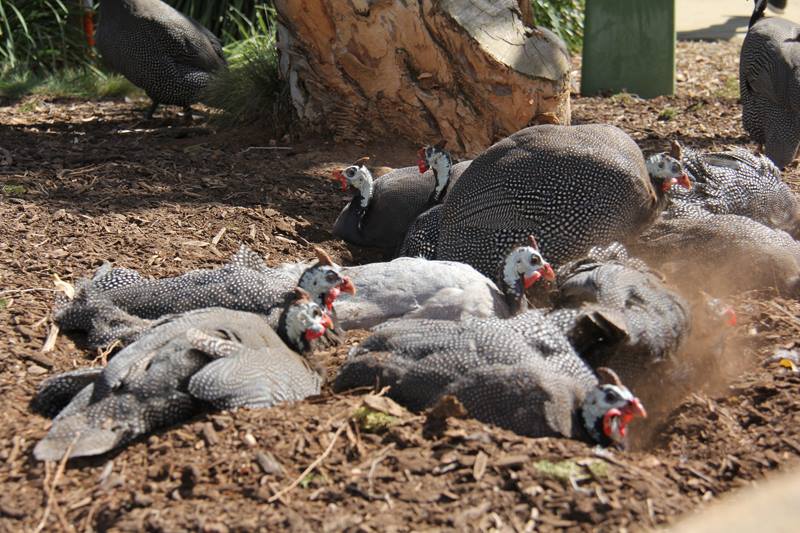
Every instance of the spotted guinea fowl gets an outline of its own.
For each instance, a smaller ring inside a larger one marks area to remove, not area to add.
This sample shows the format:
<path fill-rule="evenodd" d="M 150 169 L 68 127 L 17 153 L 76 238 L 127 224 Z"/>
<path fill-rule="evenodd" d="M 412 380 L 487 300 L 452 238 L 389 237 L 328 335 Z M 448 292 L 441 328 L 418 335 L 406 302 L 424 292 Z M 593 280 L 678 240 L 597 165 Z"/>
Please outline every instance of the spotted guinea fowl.
<path fill-rule="evenodd" d="M 796 196 L 781 178 L 781 172 L 768 158 L 737 147 L 723 152 L 701 152 L 681 147 L 676 141 L 670 154 L 680 160 L 693 183 L 693 187 L 689 191 L 674 190 L 672 196 L 673 203 L 666 210 L 677 213 L 685 203 L 692 207 L 699 207 L 713 214 L 731 214 L 745 216 L 770 227 L 783 230 L 795 235 L 800 232 L 800 207 Z"/>
<path fill-rule="evenodd" d="M 752 139 L 764 148 L 764 152 L 778 167 L 783 168 L 795 158 L 800 142 L 800 25 L 781 18 L 763 18 L 767 0 L 755 0 L 755 6 L 741 50 L 739 71 L 743 126 Z"/>
<path fill-rule="evenodd" d="M 386 255 L 394 256 L 409 227 L 418 216 L 437 203 L 445 196 L 451 172 L 450 156 L 439 145 L 422 149 L 434 163 L 433 167 L 427 168 L 423 160 L 419 161 L 417 166 L 397 169 L 375 179 L 364 164 L 367 158 L 363 158 L 347 168 L 334 171 L 333 178 L 339 181 L 343 191 L 350 186 L 354 189 L 353 197 L 340 214 L 334 224 L 333 234 L 353 244 L 384 249 Z"/>
<path fill-rule="evenodd" d="M 667 275 L 672 282 L 693 292 L 698 286 L 717 296 L 750 290 L 775 288 L 782 294 L 791 297 L 800 296 L 800 244 L 784 231 L 772 229 L 749 218 L 736 215 L 712 215 L 699 210 L 692 216 L 664 217 L 642 234 L 633 249 L 634 253 Z"/>
<path fill-rule="evenodd" d="M 453 395 L 462 403 L 472 417 L 531 437 L 560 436 L 608 445 L 624 443 L 628 422 L 635 416 L 645 414 L 640 402 L 617 379 L 615 384 L 599 384 L 594 374 L 577 355 L 561 332 L 536 309 L 510 319 L 468 319 L 460 321 L 405 319 L 392 320 L 373 329 L 373 334 L 350 352 L 333 385 L 336 392 L 363 386 L 389 386 L 388 396 L 415 411 L 433 406 L 443 395 Z"/>
<path fill-rule="evenodd" d="M 216 71 L 227 68 L 220 41 L 197 21 L 187 16 L 160 0 L 102 0 L 100 6 L 100 20 L 97 28 L 96 43 L 104 62 L 146 92 L 153 101 L 146 115 L 150 119 L 159 104 L 170 104 L 183 106 L 189 115 L 189 106 L 199 100 L 201 94 Z"/>
<path fill-rule="evenodd" d="M 344 329 L 366 329 L 393 318 L 401 317 L 457 320 L 468 317 L 509 317 L 527 308 L 525 292 L 541 280 L 554 281 L 554 270 L 541 255 L 534 239 L 530 238 L 528 243 L 510 250 L 503 264 L 499 265 L 495 283 L 464 263 L 403 257 L 392 261 L 342 267 L 342 274 L 350 278 L 359 289 L 357 294 L 343 295 L 336 300 L 335 308 L 339 322 Z M 296 276 L 306 267 L 307 263 L 288 263 L 277 267 Z"/>
<path fill-rule="evenodd" d="M 554 309 L 547 316 L 561 327 L 578 353 L 593 368 L 608 367 L 616 371 L 625 382 L 634 387 L 642 385 L 644 380 L 660 374 L 655 365 L 666 366 L 674 362 L 674 357 L 690 333 L 691 317 L 689 304 L 677 293 L 667 288 L 658 277 L 639 260 L 629 257 L 626 248 L 617 242 L 608 246 L 592 248 L 585 258 L 565 264 L 557 271 L 557 287 L 552 298 Z"/>
<path fill-rule="evenodd" d="M 475 158 L 451 190 L 443 207 L 435 258 L 465 262 L 489 276 L 509 245 L 529 234 L 536 234 L 544 256 L 556 266 L 585 254 L 594 245 L 633 239 L 653 221 L 666 204 L 668 191 L 677 182 L 688 188 L 690 184 L 679 163 L 666 154 L 658 154 L 645 161 L 636 143 L 620 129 L 609 125 L 554 126 L 542 125 L 524 129 L 497 143 Z"/>
<path fill-rule="evenodd" d="M 329 312 L 336 323 L 333 302 L 341 292 L 352 293 L 356 291 L 350 279 L 340 274 L 340 268 L 321 248 L 315 248 L 318 260 L 306 269 L 298 279 L 266 266 L 260 256 L 245 246 L 241 246 L 228 263 L 217 269 L 194 270 L 177 277 L 157 279 L 144 279 L 138 272 L 123 268 L 112 268 L 108 263 L 98 270 L 91 281 L 80 281 L 75 300 L 56 302 L 55 322 L 65 331 L 78 331 L 87 333 L 86 343 L 93 347 L 102 347 L 116 339 L 127 340 L 138 335 L 147 324 L 142 319 L 156 319 L 163 316 L 208 307 L 220 307 L 263 314 L 268 316 L 273 327 L 277 327 L 280 310 L 297 285 L 308 292 L 317 303 Z M 336 325 L 325 336 L 321 344 L 338 344 L 341 340 L 342 329 Z"/>
<path fill-rule="evenodd" d="M 45 412 L 57 411 L 66 399 L 70 401 L 56 416 L 48 433 L 33 449 L 38 460 L 60 460 L 69 450 L 69 457 L 97 455 L 110 451 L 158 428 L 181 422 L 211 406 L 217 409 L 268 407 L 280 403 L 294 401 L 319 393 L 323 377 L 298 352 L 308 351 L 308 341 L 324 334 L 330 320 L 318 305 L 310 300 L 308 294 L 299 290 L 297 296 L 284 310 L 282 339 L 270 328 L 265 316 L 219 308 L 196 310 L 177 316 L 150 330 L 141 338 L 118 353 L 105 368 L 79 370 L 51 378 L 42 385 L 32 407 Z"/>

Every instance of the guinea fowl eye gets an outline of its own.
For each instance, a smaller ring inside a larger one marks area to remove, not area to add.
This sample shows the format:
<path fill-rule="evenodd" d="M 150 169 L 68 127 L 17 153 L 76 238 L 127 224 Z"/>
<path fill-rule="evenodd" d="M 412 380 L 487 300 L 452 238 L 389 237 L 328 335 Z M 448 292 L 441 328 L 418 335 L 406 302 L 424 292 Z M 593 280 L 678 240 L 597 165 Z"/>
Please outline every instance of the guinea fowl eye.
<path fill-rule="evenodd" d="M 620 399 L 619 395 L 614 391 L 612 390 L 607 390 L 605 394 L 605 399 L 606 403 L 612 404 L 618 402 Z"/>
<path fill-rule="evenodd" d="M 355 170 L 352 166 L 345 171 L 346 176 L 350 178 L 352 178 L 355 174 Z"/>
<path fill-rule="evenodd" d="M 332 271 L 327 273 L 325 277 L 328 282 L 334 282 L 338 280 L 338 276 L 334 271 L 333 273 Z"/>

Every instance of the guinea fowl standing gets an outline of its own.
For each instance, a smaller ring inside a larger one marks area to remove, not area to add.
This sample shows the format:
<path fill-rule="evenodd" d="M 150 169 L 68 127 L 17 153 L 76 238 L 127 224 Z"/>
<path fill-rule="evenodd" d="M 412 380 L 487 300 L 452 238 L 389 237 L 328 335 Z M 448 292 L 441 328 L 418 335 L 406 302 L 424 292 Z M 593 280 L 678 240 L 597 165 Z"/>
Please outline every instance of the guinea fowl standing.
<path fill-rule="evenodd" d="M 624 443 L 628 422 L 635 416 L 645 414 L 640 402 L 618 380 L 613 384 L 599 384 L 591 370 L 578 356 L 562 333 L 536 309 L 506 320 L 469 318 L 461 321 L 406 319 L 392 320 L 373 329 L 373 334 L 350 352 L 333 385 L 336 392 L 363 386 L 390 387 L 387 395 L 414 411 L 432 407 L 443 395 L 453 395 L 462 403 L 472 417 L 531 437 L 562 436 L 608 445 Z"/>
<path fill-rule="evenodd" d="M 97 30 L 96 43 L 104 62 L 146 92 L 153 102 L 146 115 L 150 119 L 160 103 L 184 106 L 187 116 L 191 116 L 190 105 L 198 101 L 215 71 L 227 67 L 220 41 L 209 31 L 196 21 L 159 0 L 101 0 L 100 18 Z"/>
<path fill-rule="evenodd" d="M 297 352 L 306 353 L 310 348 L 310 341 L 323 335 L 331 320 L 303 291 L 299 290 L 284 310 L 281 329 L 276 333 L 262 315 L 220 308 L 200 309 L 176 316 L 150 330 L 137 341 L 120 351 L 104 368 L 84 369 L 54 377 L 44 382 L 34 401 L 34 408 L 45 413 L 58 412 L 48 433 L 35 447 L 34 454 L 38 460 L 60 460 L 69 449 L 69 457 L 97 455 L 110 451 L 156 429 L 183 421 L 210 406 L 217 409 L 268 407 L 282 402 L 295 401 L 319 393 L 323 377 Z"/>
<path fill-rule="evenodd" d="M 679 144 L 673 143 L 672 155 L 681 161 L 694 186 L 688 191 L 673 191 L 673 205 L 669 206 L 665 216 L 677 215 L 685 208 L 699 207 L 712 214 L 729 214 L 745 216 L 770 227 L 786 231 L 794 236 L 800 233 L 800 207 L 796 196 L 782 179 L 780 170 L 767 158 L 739 148 L 723 152 L 702 152 L 681 148 Z"/>
<path fill-rule="evenodd" d="M 741 50 L 740 61 L 740 86 L 743 126 L 753 140 L 763 146 L 766 154 L 778 167 L 783 168 L 795 159 L 800 141 L 800 26 L 787 20 L 779 18 L 763 18 L 767 0 L 755 0 L 755 6 Z"/>
<path fill-rule="evenodd" d="M 553 269 L 539 252 L 534 240 L 530 239 L 528 245 L 516 247 L 509 252 L 496 277 L 497 285 L 465 263 L 402 257 L 389 262 L 343 267 L 342 274 L 352 279 L 359 288 L 358 294 L 344 295 L 337 300 L 335 306 L 339 322 L 344 329 L 367 329 L 390 319 L 399 317 L 459 320 L 468 317 L 509 317 L 526 307 L 525 291 L 542 280 L 554 281 Z M 277 267 L 297 277 L 308 264 L 289 263 Z"/>
<path fill-rule="evenodd" d="M 593 368 L 608 367 L 617 372 L 624 381 L 635 388 L 643 384 L 644 380 L 662 375 L 654 365 L 674 362 L 673 358 L 689 334 L 691 322 L 689 305 L 680 295 L 664 286 L 660 279 L 640 261 L 628 257 L 626 249 L 618 242 L 605 247 L 591 249 L 586 258 L 563 265 L 558 271 L 557 289 L 552 299 L 555 309 L 547 315 L 560 326 L 578 353 Z"/>
<path fill-rule="evenodd" d="M 100 268 L 91 281 L 80 281 L 75 300 L 58 302 L 54 319 L 64 331 L 82 331 L 87 333 L 87 341 L 90 346 L 101 347 L 122 336 L 122 340 L 135 338 L 149 323 L 141 319 L 157 319 L 164 316 L 207 307 L 219 307 L 262 314 L 268 317 L 273 328 L 277 328 L 281 308 L 296 286 L 308 291 L 316 303 L 331 313 L 335 325 L 321 340 L 322 344 L 339 344 L 341 332 L 333 312 L 333 302 L 341 292 L 354 294 L 355 288 L 350 279 L 340 274 L 340 269 L 322 249 L 315 248 L 318 260 L 303 272 L 299 279 L 266 266 L 259 255 L 243 245 L 226 265 L 214 270 L 194 270 L 177 277 L 160 279 L 145 279 L 132 269 L 112 268 L 107 264 Z"/>
<path fill-rule="evenodd" d="M 364 164 L 367 158 L 363 158 L 345 169 L 336 170 L 332 177 L 339 181 L 343 190 L 347 190 L 348 185 L 353 187 L 354 195 L 334 222 L 333 234 L 355 245 L 381 248 L 387 256 L 394 256 L 402 243 L 408 229 L 417 217 L 442 199 L 448 186 L 449 173 L 438 170 L 449 166 L 450 156 L 439 147 L 427 147 L 430 157 L 442 162 L 431 169 L 424 168 L 421 161 L 417 166 L 397 169 L 375 179 Z"/>
<path fill-rule="evenodd" d="M 495 144 L 474 160 L 451 190 L 443 206 L 436 258 L 466 262 L 486 275 L 490 275 L 510 245 L 530 234 L 536 234 L 544 256 L 556 266 L 579 257 L 595 245 L 634 239 L 653 221 L 666 204 L 668 191 L 676 182 L 687 188 L 690 184 L 679 163 L 666 154 L 653 155 L 646 163 L 636 143 L 619 128 L 607 125 L 556 126 L 541 125 L 524 129 Z"/>

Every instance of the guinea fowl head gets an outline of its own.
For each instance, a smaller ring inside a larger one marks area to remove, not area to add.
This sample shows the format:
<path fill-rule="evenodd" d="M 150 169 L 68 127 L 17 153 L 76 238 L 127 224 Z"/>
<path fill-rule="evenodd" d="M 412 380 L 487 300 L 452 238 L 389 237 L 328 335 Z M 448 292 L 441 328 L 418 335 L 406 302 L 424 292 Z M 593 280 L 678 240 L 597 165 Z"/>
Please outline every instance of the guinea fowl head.
<path fill-rule="evenodd" d="M 297 287 L 284 312 L 279 330 L 290 348 L 300 353 L 306 353 L 312 349 L 312 341 L 323 336 L 327 330 L 333 328 L 333 324 L 331 318 L 318 304 L 313 301 L 308 293 L 301 288 Z"/>
<path fill-rule="evenodd" d="M 666 193 L 676 184 L 686 189 L 692 189 L 692 184 L 682 165 L 680 159 L 665 153 L 659 153 L 649 157 L 646 161 L 646 167 L 652 183 L 660 197 Z"/>
<path fill-rule="evenodd" d="M 332 178 L 338 180 L 341 186 L 342 191 L 346 191 L 349 184 L 363 193 L 363 189 L 365 184 L 371 185 L 373 181 L 373 177 L 365 164 L 369 157 L 362 157 L 353 164 L 343 169 L 336 169 L 332 174 Z"/>
<path fill-rule="evenodd" d="M 444 149 L 446 142 L 443 140 L 435 145 L 420 148 L 418 152 L 418 168 L 420 173 L 424 173 L 430 169 L 433 171 L 436 181 L 436 185 L 433 196 L 434 201 L 439 201 L 448 184 L 450 176 L 450 171 L 452 167 L 452 159 L 449 153 Z"/>
<path fill-rule="evenodd" d="M 705 311 L 712 321 L 716 323 L 714 326 L 721 323 L 734 328 L 737 324 L 737 315 L 734 308 L 721 299 L 712 296 L 701 290 L 700 295 L 705 306 Z"/>
<path fill-rule="evenodd" d="M 535 238 L 531 234 L 528 238 L 528 245 L 513 248 L 503 263 L 499 281 L 512 314 L 516 314 L 526 308 L 526 302 L 525 291 L 541 280 L 555 281 L 555 273 L 552 267 L 542 256 Z"/>
<path fill-rule="evenodd" d="M 342 292 L 354 295 L 356 290 L 354 285 L 349 277 L 342 275 L 339 265 L 335 264 L 328 254 L 319 247 L 314 247 L 318 261 L 303 272 L 298 282 L 298 287 L 309 293 L 312 301 L 323 307 L 326 312 L 330 312 L 336 299 Z"/>
<path fill-rule="evenodd" d="M 598 386 L 589 392 L 583 402 L 581 409 L 585 427 L 591 437 L 602 446 L 614 445 L 619 446 L 625 446 L 627 431 L 627 425 L 637 416 L 646 418 L 647 414 L 640 400 L 634 396 L 628 388 L 623 385 L 615 372 L 608 368 L 602 367 L 595 370 L 600 380 Z"/>

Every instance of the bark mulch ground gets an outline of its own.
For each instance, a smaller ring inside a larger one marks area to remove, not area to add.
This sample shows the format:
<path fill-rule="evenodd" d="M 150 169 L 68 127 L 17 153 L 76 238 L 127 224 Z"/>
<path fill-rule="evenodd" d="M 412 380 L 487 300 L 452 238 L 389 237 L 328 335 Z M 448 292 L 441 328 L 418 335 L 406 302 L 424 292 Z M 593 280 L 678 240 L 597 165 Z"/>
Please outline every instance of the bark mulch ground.
<path fill-rule="evenodd" d="M 667 523 L 725 493 L 797 464 L 800 456 L 800 376 L 768 360 L 776 349 L 793 349 L 800 330 L 800 303 L 750 294 L 736 300 L 741 323 L 729 336 L 723 356 L 726 371 L 699 383 L 691 394 L 658 406 L 646 423 L 631 429 L 639 434 L 634 451 L 609 453 L 569 440 L 525 438 L 472 421 L 452 417 L 438 433 L 426 430 L 426 419 L 361 393 L 334 396 L 331 392 L 288 407 L 209 414 L 136 442 L 111 455 L 68 462 L 65 468 L 32 460 L 31 448 L 46 432 L 49 421 L 30 412 L 27 404 L 44 377 L 90 363 L 98 354 L 86 354 L 60 336 L 51 351 L 40 351 L 48 336 L 55 275 L 68 281 L 88 275 L 105 260 L 159 277 L 222 264 L 243 242 L 266 257 L 270 264 L 313 257 L 311 243 L 320 244 L 344 264 L 377 260 L 375 252 L 348 246 L 328 232 L 347 198 L 328 177 L 333 167 L 367 154 L 376 165 L 405 166 L 415 163 L 415 147 L 394 142 L 363 147 L 339 146 L 319 139 L 276 143 L 256 128 L 218 133 L 201 121 L 187 127 L 171 109 L 149 123 L 141 120 L 144 102 L 25 100 L 0 109 L 0 338 L 0 393 L 4 400 L 0 420 L 0 528 L 10 531 L 37 529 L 75 531 L 95 529 L 216 532 L 288 529 L 318 531 L 464 530 L 643 529 Z M 671 137 L 696 148 L 752 147 L 741 128 L 736 43 L 680 43 L 678 95 L 645 101 L 630 95 L 573 99 L 574 123 L 608 122 L 626 129 L 647 151 L 664 150 Z M 353 331 L 347 346 L 322 354 L 332 377 L 350 346 L 366 334 Z M 365 403 L 390 415 L 364 421 L 354 416 Z M 793 167 L 786 172 L 786 180 L 796 186 L 800 173 Z"/>

